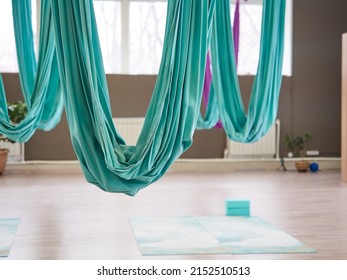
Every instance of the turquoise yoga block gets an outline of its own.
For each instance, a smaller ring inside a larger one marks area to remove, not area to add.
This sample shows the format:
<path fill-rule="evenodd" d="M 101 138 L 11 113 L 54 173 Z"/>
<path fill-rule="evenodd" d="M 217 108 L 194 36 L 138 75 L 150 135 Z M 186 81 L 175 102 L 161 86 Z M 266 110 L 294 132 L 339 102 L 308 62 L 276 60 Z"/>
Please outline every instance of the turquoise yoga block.
<path fill-rule="evenodd" d="M 250 216 L 250 201 L 248 200 L 234 200 L 228 199 L 225 201 L 226 211 L 226 215 L 231 216 Z"/>
<path fill-rule="evenodd" d="M 226 209 L 227 208 L 250 208 L 250 201 L 248 200 L 235 200 L 227 199 L 225 202 Z"/>

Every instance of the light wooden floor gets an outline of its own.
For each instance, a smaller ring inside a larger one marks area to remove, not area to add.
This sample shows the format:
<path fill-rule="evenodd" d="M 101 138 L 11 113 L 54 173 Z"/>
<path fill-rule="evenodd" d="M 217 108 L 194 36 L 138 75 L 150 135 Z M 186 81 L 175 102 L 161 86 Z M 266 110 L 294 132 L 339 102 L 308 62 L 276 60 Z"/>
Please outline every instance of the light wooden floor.
<path fill-rule="evenodd" d="M 161 180 L 142 191 L 135 197 L 106 193 L 87 183 L 81 175 L 66 174 L 62 175 L 6 174 L 0 178 L 0 218 L 20 217 L 21 221 L 10 255 L 8 259 L 227 259 L 347 259 L 347 185 L 340 183 L 340 173 L 336 171 L 323 171 L 316 173 L 301 174 L 296 172 L 245 171 L 228 173 L 197 173 L 169 172 Z M 261 217 L 318 251 L 314 254 L 224 255 L 202 255 L 143 257 L 140 253 L 127 218 L 133 216 L 142 216 L 224 215 L 224 202 L 225 198 L 241 198 L 250 199 L 252 215 Z"/>

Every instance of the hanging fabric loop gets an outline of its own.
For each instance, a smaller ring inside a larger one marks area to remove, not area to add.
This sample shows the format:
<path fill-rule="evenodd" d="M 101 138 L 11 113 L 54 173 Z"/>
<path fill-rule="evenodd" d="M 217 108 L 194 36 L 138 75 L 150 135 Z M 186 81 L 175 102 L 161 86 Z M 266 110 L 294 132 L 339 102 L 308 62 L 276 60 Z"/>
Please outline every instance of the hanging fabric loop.
<path fill-rule="evenodd" d="M 8 123 L 8 116 L 1 116 L 0 132 L 6 131 L 16 139 L 26 140 L 32 135 L 45 108 L 49 81 L 56 77 L 55 58 L 57 62 L 64 100 L 67 119 L 73 146 L 87 180 L 106 191 L 134 195 L 141 189 L 159 179 L 182 153 L 190 147 L 199 116 L 208 45 L 211 40 L 212 67 L 215 93 L 209 98 L 215 98 L 225 128 L 229 137 L 243 141 L 254 141 L 264 133 L 277 112 L 278 95 L 281 79 L 281 65 L 282 61 L 284 0 L 264 2 L 264 8 L 261 49 L 261 56 L 248 114 L 246 115 L 242 102 L 237 81 L 236 67 L 230 27 L 229 0 L 169 0 L 162 59 L 156 83 L 143 127 L 136 146 L 128 146 L 119 134 L 113 124 L 111 109 L 92 0 L 42 0 L 44 18 L 48 24 L 41 38 L 41 45 L 38 67 L 30 108 L 27 117 L 16 128 Z M 2 105 L 1 114 L 5 111 Z"/>
<path fill-rule="evenodd" d="M 216 128 L 223 128 L 221 121 L 219 119 L 219 113 L 216 102 L 214 94 L 214 89 L 212 81 L 212 78 L 210 53 L 208 52 L 206 60 L 205 77 L 203 91 L 203 100 L 202 104 L 204 107 L 206 112 L 204 118 L 200 113 L 197 125 L 197 130 Z M 238 63 L 239 47 L 240 25 L 240 1 L 236 0 L 234 16 L 233 25 L 233 38 L 235 54 L 236 66 Z M 211 103 L 208 102 L 211 95 Z"/>
<path fill-rule="evenodd" d="M 16 46 L 19 69 L 19 74 L 22 87 L 22 92 L 28 108 L 28 112 L 24 120 L 18 124 L 12 124 L 9 119 L 7 109 L 6 95 L 3 87 L 0 87 L 1 106 L 0 117 L 0 133 L 5 135 L 12 140 L 19 142 L 25 142 L 31 138 L 37 128 L 47 131 L 52 129 L 59 123 L 63 108 L 63 101 L 60 89 L 59 73 L 57 67 L 57 61 L 55 55 L 55 47 L 51 13 L 51 7 L 49 1 L 41 1 L 40 44 L 38 62 L 36 66 L 33 44 L 33 35 L 31 21 L 31 0 L 12 0 L 13 18 L 16 42 Z"/>
<path fill-rule="evenodd" d="M 137 191 L 160 178 L 171 165 L 191 144 L 201 100 L 203 76 L 207 51 L 209 9 L 214 8 L 215 0 L 210 8 L 208 0 L 190 1 L 182 0 L 168 1 L 167 19 L 163 50 L 163 56 L 157 79 L 142 131 L 136 146 L 127 146 L 114 128 L 110 108 L 107 88 L 93 9 L 92 1 L 69 1 L 51 0 L 52 5 L 60 75 L 62 79 L 67 117 L 73 145 L 87 180 L 110 192 L 122 192 L 133 196 Z"/>
<path fill-rule="evenodd" d="M 282 75 L 283 48 L 284 36 L 285 0 L 275 1 L 267 0 L 263 2 L 263 10 L 261 34 L 260 50 L 258 67 L 253 86 L 248 110 L 246 114 L 242 99 L 236 70 L 236 66 L 230 21 L 229 1 L 216 1 L 216 15 L 213 27 L 213 33 L 211 43 L 213 82 L 220 115 L 227 136 L 234 141 L 243 142 L 254 142 L 265 135 L 276 119 Z"/>
<path fill-rule="evenodd" d="M 277 114 L 278 103 L 282 74 L 283 45 L 284 27 L 285 1 L 263 1 L 263 11 L 259 60 L 257 73 L 255 79 L 252 90 L 251 97 L 247 113 L 242 100 L 236 68 L 236 55 L 230 21 L 230 16 L 229 1 L 218 1 L 217 4 L 211 46 L 213 76 L 211 80 L 211 89 L 208 106 L 207 105 L 205 120 L 200 115 L 197 127 L 199 129 L 208 129 L 213 127 L 220 117 L 226 133 L 229 139 L 239 142 L 255 142 L 265 135 L 274 122 Z"/>

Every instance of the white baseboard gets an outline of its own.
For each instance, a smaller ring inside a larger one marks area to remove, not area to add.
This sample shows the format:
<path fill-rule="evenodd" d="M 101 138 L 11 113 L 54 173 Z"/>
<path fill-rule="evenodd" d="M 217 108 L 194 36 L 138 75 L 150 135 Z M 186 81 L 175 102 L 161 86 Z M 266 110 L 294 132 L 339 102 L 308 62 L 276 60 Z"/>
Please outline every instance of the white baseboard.
<path fill-rule="evenodd" d="M 183 171 L 188 172 L 218 172 L 263 170 L 266 171 L 273 171 L 281 169 L 281 163 L 279 159 L 259 159 L 255 160 L 245 159 L 179 159 L 170 167 L 169 172 L 179 172 Z M 6 168 L 6 173 L 18 173 L 16 174 L 25 173 L 57 173 L 61 174 L 76 173 L 82 173 L 82 171 L 78 161 L 24 161 L 26 162 L 13 163 L 9 163 Z M 340 170 L 340 166 L 341 158 L 304 158 L 311 162 L 318 162 L 320 170 Z M 285 158 L 284 161 L 285 167 L 289 170 L 296 170 L 294 165 L 296 158 Z"/>
<path fill-rule="evenodd" d="M 261 170 L 266 171 L 272 171 L 281 170 L 281 163 L 280 159 L 212 159 L 179 159 L 171 166 L 170 171 L 190 171 L 213 172 L 243 171 Z M 340 170 L 341 162 L 341 158 L 305 158 L 306 161 L 318 163 L 320 170 Z M 290 158 L 292 159 L 286 158 L 284 160 L 284 165 L 287 170 L 295 170 L 295 161 L 298 159 Z"/>
<path fill-rule="evenodd" d="M 22 162 L 11 162 L 7 164 L 5 172 L 8 173 L 14 173 L 18 174 L 22 173 L 26 174 L 31 173 L 36 173 L 40 174 L 49 173 L 67 174 L 74 173 L 82 173 L 82 171 L 78 161 L 26 161 Z"/>

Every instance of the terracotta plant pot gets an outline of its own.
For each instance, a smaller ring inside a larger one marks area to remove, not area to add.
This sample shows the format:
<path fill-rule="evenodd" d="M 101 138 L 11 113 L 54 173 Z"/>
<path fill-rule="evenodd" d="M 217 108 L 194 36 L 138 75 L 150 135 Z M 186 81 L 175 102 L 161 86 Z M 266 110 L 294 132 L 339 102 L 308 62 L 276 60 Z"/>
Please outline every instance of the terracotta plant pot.
<path fill-rule="evenodd" d="M 0 149 L 0 174 L 1 176 L 4 171 L 6 166 L 8 154 L 9 151 L 6 149 Z"/>
<path fill-rule="evenodd" d="M 295 166 L 297 170 L 297 171 L 302 172 L 307 172 L 307 171 L 309 168 L 310 163 L 307 161 L 297 161 L 296 163 L 295 161 Z"/>

